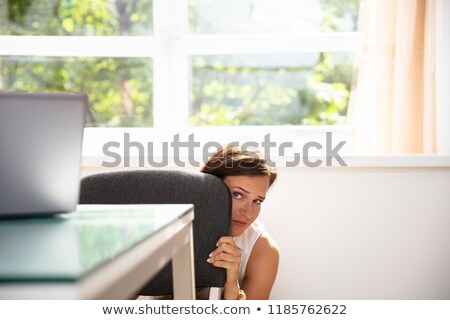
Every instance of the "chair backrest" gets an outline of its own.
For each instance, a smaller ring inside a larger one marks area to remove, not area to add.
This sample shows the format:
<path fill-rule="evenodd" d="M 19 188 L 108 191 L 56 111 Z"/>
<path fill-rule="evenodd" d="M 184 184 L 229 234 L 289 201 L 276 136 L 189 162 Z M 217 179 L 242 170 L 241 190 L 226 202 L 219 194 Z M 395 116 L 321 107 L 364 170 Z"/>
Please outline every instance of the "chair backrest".
<path fill-rule="evenodd" d="M 223 287 L 226 277 L 226 273 L 224 269 L 212 267 L 207 261 L 208 254 L 216 248 L 215 244 L 220 237 L 229 235 L 231 216 L 231 199 L 228 189 L 221 179 L 209 174 L 188 172 L 173 170 L 155 170 L 135 170 L 103 173 L 86 176 L 81 180 L 80 197 L 79 204 L 172 204 L 189 203 L 194 204 L 194 216 L 193 231 L 194 235 L 195 277 L 197 288 L 210 287 Z M 145 295 L 164 295 L 173 293 L 172 274 L 172 266 L 170 262 L 166 267 L 161 270 L 151 281 L 144 286 L 138 294 Z"/>

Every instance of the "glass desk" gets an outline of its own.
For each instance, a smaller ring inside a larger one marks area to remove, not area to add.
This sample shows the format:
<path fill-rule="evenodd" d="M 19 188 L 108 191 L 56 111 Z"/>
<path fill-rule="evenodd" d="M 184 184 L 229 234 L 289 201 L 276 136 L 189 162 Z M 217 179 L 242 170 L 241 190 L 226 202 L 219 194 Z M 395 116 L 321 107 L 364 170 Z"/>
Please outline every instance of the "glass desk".
<path fill-rule="evenodd" d="M 7 220 L 0 220 L 0 299 L 125 299 L 134 294 L 168 262 L 172 259 L 173 263 L 174 295 L 176 299 L 194 299 L 195 288 L 192 230 L 192 223 L 194 216 L 193 205 L 79 205 L 76 212 L 51 217 Z"/>

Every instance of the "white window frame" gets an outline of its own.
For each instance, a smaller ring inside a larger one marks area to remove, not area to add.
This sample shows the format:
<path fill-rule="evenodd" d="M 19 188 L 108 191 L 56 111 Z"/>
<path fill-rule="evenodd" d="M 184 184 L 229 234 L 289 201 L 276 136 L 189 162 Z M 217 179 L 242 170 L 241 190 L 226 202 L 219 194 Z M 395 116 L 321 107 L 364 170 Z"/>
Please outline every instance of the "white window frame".
<path fill-rule="evenodd" d="M 223 143 L 238 140 L 242 142 L 249 141 L 262 142 L 263 137 L 270 133 L 278 143 L 289 141 L 300 143 L 325 138 L 325 132 L 332 132 L 339 140 L 351 140 L 352 126 L 276 126 L 198 127 L 189 125 L 189 57 L 193 55 L 295 53 L 325 51 L 329 52 L 358 51 L 362 43 L 362 34 L 358 32 L 345 33 L 289 34 L 221 35 L 201 35 L 189 34 L 188 17 L 188 0 L 153 0 L 153 35 L 149 36 L 0 36 L 0 55 L 23 56 L 58 56 L 68 57 L 72 56 L 107 57 L 147 57 L 153 59 L 154 98 L 153 103 L 154 124 L 152 128 L 85 128 L 83 157 L 90 160 L 84 162 L 93 165 L 103 159 L 102 146 L 109 141 L 122 141 L 123 134 L 129 132 L 133 140 L 145 144 L 150 141 L 160 145 L 164 141 L 173 141 L 173 136 L 178 133 L 185 136 L 194 132 L 197 141 L 204 143 L 211 140 Z M 351 142 L 345 151 L 351 151 Z"/>

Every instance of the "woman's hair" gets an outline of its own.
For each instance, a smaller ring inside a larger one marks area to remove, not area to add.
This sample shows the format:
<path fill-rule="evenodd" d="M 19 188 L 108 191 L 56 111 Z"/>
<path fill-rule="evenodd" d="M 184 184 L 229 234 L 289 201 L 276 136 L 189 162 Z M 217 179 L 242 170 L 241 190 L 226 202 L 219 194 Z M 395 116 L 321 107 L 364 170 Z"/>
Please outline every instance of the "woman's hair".
<path fill-rule="evenodd" d="M 269 186 L 271 186 L 276 179 L 277 175 L 275 168 L 268 165 L 266 160 L 258 149 L 253 147 L 243 148 L 237 145 L 230 144 L 223 146 L 213 155 L 207 161 L 200 171 L 206 173 L 214 175 L 222 179 L 228 176 L 269 176 Z"/>

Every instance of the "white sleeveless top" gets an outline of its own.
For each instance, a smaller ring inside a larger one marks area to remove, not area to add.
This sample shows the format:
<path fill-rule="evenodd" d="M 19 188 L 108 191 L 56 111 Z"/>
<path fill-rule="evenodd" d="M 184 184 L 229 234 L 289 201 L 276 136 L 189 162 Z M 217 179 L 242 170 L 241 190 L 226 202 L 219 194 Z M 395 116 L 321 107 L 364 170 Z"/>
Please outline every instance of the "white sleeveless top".
<path fill-rule="evenodd" d="M 244 279 L 246 269 L 249 257 L 255 243 L 261 235 L 266 229 L 264 225 L 260 221 L 255 220 L 240 236 L 234 238 L 235 243 L 241 250 L 242 255 L 241 256 L 241 261 L 239 269 L 239 284 L 241 285 Z"/>

